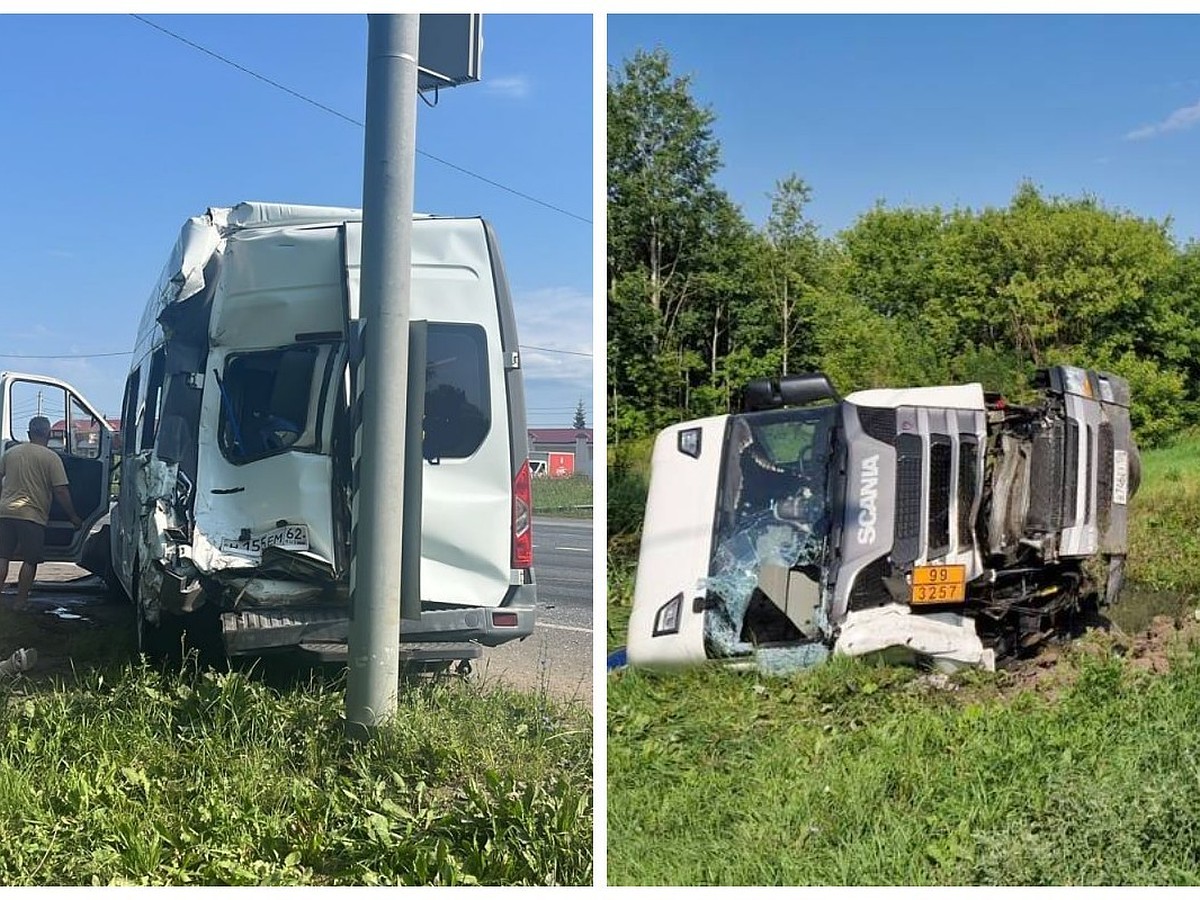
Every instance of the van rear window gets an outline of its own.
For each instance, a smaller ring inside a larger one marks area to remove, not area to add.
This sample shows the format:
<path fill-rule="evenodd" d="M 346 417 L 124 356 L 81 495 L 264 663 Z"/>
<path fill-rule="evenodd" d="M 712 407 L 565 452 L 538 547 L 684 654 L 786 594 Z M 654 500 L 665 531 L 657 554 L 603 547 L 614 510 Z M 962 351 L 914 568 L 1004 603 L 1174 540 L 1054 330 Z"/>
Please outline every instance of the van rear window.
<path fill-rule="evenodd" d="M 428 459 L 469 457 L 480 447 L 490 428 L 491 417 L 486 336 L 484 329 L 478 325 L 430 323 L 427 332 L 427 376 L 424 427 L 424 454 Z"/>
<path fill-rule="evenodd" d="M 313 390 L 313 380 L 319 348 L 311 345 L 260 352 L 244 353 L 230 358 L 219 382 L 222 409 L 220 435 L 221 452 L 233 463 L 240 464 L 290 450 L 315 449 L 317 429 L 309 427 L 309 411 Z"/>

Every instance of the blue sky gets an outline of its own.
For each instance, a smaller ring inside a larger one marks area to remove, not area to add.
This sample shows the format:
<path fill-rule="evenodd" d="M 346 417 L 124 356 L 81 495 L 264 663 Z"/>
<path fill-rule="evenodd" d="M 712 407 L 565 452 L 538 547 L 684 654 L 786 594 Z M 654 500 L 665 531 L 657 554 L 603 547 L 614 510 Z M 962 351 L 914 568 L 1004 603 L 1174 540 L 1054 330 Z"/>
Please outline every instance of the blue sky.
<path fill-rule="evenodd" d="M 609 16 L 607 30 L 610 68 L 640 48 L 664 47 L 671 55 L 675 74 L 691 74 L 693 96 L 717 115 L 714 132 L 722 146 L 724 166 L 717 180 L 754 223 L 761 224 L 770 210 L 767 195 L 777 180 L 796 172 L 814 188 L 810 214 L 828 235 L 845 228 L 879 199 L 893 205 L 1005 206 L 1021 180 L 1030 179 L 1050 194 L 1094 195 L 1107 205 L 1158 220 L 1171 217 L 1177 240 L 1200 239 L 1200 17 L 1100 16 L 867 16 Z"/>
<path fill-rule="evenodd" d="M 0 180 L 0 308 L 4 318 L 0 354 L 87 354 L 131 350 L 138 317 L 186 217 L 249 199 L 361 206 L 363 131 L 124 15 L 0 16 Z M 435 109 L 419 104 L 417 148 L 589 220 L 593 202 L 592 25 L 590 16 L 484 16 L 483 81 L 443 92 Z M 495 226 L 514 292 L 521 344 L 584 353 L 592 351 L 592 227 L 418 156 L 415 207 L 422 212 L 484 216 Z M 365 16 L 159 16 L 149 19 L 231 60 L 361 122 L 364 114 L 367 22 Z M 568 425 L 581 397 L 592 425 L 592 358 L 526 349 L 523 355 L 531 425 Z M 0 355 L 0 369 L 45 373 L 68 379 L 105 411 L 117 415 L 129 358 L 17 359 Z"/>

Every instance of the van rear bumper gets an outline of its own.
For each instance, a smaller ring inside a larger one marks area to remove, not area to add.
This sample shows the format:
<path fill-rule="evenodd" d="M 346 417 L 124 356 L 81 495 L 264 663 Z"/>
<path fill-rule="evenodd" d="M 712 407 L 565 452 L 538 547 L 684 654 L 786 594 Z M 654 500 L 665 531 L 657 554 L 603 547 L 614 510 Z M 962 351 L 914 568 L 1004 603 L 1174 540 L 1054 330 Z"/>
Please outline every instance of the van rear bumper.
<path fill-rule="evenodd" d="M 296 607 L 225 612 L 221 616 L 221 629 L 226 651 L 231 656 L 259 653 L 270 650 L 298 647 L 303 644 L 344 644 L 348 641 L 349 619 L 345 607 Z M 535 607 L 523 605 L 481 608 L 456 608 L 423 611 L 419 620 L 401 620 L 401 645 L 467 642 L 493 647 L 532 635 L 535 622 Z"/>

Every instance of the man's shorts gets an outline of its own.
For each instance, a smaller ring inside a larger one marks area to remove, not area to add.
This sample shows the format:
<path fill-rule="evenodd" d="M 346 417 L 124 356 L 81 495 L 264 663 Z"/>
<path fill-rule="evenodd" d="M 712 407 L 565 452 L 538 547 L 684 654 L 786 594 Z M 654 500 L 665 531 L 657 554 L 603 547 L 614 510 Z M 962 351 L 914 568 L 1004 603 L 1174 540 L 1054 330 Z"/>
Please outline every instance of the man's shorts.
<path fill-rule="evenodd" d="M 15 560 L 36 564 L 42 562 L 45 536 L 45 526 L 26 520 L 3 517 L 0 521 L 0 559 Z"/>

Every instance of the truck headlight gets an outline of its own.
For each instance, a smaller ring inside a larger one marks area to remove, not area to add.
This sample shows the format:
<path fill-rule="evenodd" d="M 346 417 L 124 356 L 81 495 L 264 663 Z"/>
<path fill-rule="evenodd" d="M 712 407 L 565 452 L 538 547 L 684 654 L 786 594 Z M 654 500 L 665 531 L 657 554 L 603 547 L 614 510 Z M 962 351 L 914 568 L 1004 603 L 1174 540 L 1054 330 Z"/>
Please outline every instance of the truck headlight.
<path fill-rule="evenodd" d="M 680 625 L 680 618 L 684 594 L 680 593 L 659 608 L 656 615 L 652 637 L 678 633 Z"/>

